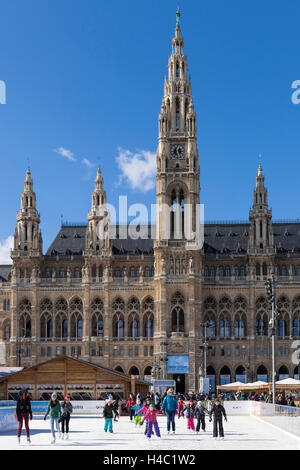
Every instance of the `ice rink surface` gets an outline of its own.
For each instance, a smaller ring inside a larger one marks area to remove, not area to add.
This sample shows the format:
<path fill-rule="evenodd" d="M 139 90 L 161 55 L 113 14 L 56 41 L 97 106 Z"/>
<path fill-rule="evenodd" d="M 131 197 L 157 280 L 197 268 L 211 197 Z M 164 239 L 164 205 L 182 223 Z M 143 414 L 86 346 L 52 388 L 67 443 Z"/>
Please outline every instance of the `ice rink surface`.
<path fill-rule="evenodd" d="M 72 416 L 70 423 L 70 432 L 68 441 L 57 439 L 55 445 L 51 445 L 50 421 L 44 421 L 42 417 L 35 417 L 30 423 L 32 444 L 29 446 L 26 441 L 25 430 L 22 430 L 21 445 L 17 443 L 16 431 L 0 434 L 0 450 L 10 450 L 14 449 L 27 450 L 41 449 L 72 450 L 134 450 L 138 449 L 149 450 L 190 450 L 300 450 L 300 440 L 277 428 L 254 417 L 248 416 L 228 416 L 228 423 L 224 422 L 225 437 L 224 441 L 218 439 L 214 440 L 212 436 L 212 424 L 207 419 L 207 428 L 205 434 L 202 430 L 198 435 L 187 430 L 187 424 L 185 419 L 176 419 L 176 434 L 167 435 L 166 422 L 166 417 L 158 417 L 162 438 L 160 439 L 154 436 L 148 441 L 145 437 L 143 432 L 144 426 L 140 428 L 131 423 L 128 417 L 122 417 L 118 423 L 114 423 L 114 434 L 104 433 L 104 419 L 98 416 Z"/>

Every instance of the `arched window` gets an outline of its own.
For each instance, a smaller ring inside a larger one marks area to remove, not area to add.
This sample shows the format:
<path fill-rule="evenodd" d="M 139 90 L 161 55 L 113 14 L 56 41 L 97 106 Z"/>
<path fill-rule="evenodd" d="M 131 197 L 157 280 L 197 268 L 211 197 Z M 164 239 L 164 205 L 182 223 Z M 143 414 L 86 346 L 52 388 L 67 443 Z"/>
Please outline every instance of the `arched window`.
<path fill-rule="evenodd" d="M 133 366 L 129 369 L 129 370 L 128 374 L 131 375 L 139 376 L 139 369 L 137 367 Z"/>
<path fill-rule="evenodd" d="M 103 337 L 104 331 L 104 327 L 103 318 L 104 308 L 102 300 L 100 298 L 96 298 L 91 305 L 92 321 L 92 336 L 97 337 Z"/>
<path fill-rule="evenodd" d="M 152 338 L 154 335 L 154 300 L 150 297 L 148 297 L 144 300 L 143 305 L 143 334 L 145 338 Z"/>
<path fill-rule="evenodd" d="M 4 327 L 4 340 L 7 341 L 10 339 L 10 327 L 9 323 L 6 323 Z"/>
<path fill-rule="evenodd" d="M 40 323 L 41 327 L 41 338 L 52 338 L 53 336 L 53 305 L 50 299 L 45 299 L 41 302 L 40 307 L 41 319 Z"/>
<path fill-rule="evenodd" d="M 83 306 L 82 300 L 80 298 L 76 297 L 70 302 L 70 318 L 71 338 L 76 339 L 81 339 L 83 335 L 83 322 L 82 318 Z"/>
<path fill-rule="evenodd" d="M 113 320 L 113 333 L 115 338 L 124 338 L 125 336 L 125 325 L 124 316 L 125 308 L 125 304 L 124 300 L 119 297 L 114 300 L 114 301 L 112 305 L 112 310 L 114 315 Z"/>
<path fill-rule="evenodd" d="M 289 336 L 289 318 L 290 304 L 287 298 L 283 296 L 281 297 L 280 297 L 277 303 L 277 306 L 280 312 L 280 314 L 277 320 L 277 335 L 280 337 L 284 337 Z"/>
<path fill-rule="evenodd" d="M 129 315 L 128 319 L 129 329 L 128 336 L 134 338 L 138 338 L 140 335 L 140 321 L 139 317 L 140 307 L 140 303 L 138 299 L 136 298 L 131 298 L 128 303 L 127 309 Z"/>
<path fill-rule="evenodd" d="M 25 299 L 20 303 L 19 308 L 20 317 L 19 326 L 19 337 L 31 338 L 31 302 L 27 299 Z"/>
<path fill-rule="evenodd" d="M 55 337 L 58 339 L 67 338 L 68 336 L 68 306 L 67 302 L 64 298 L 60 298 L 56 300 L 54 308 L 55 316 Z"/>
<path fill-rule="evenodd" d="M 259 297 L 256 303 L 256 336 L 267 336 L 268 332 L 268 305 L 266 299 L 263 297 Z"/>
<path fill-rule="evenodd" d="M 172 315 L 172 332 L 184 332 L 184 305 L 185 301 L 183 295 L 178 292 L 172 297 L 171 303 Z"/>

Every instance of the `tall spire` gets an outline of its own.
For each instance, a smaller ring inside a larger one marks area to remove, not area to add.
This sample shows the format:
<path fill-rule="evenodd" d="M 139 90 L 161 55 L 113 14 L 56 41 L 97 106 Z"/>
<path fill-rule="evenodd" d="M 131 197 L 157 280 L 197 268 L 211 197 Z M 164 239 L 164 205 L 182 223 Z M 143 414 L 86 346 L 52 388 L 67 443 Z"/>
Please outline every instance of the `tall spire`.
<path fill-rule="evenodd" d="M 180 27 L 179 21 L 180 19 L 180 15 L 181 17 L 180 12 L 180 10 L 179 5 L 176 13 L 176 27 L 178 26 Z"/>
<path fill-rule="evenodd" d="M 265 186 L 265 179 L 261 163 L 259 161 L 258 171 L 256 177 L 256 186 L 253 193 L 253 208 L 250 209 L 249 218 L 251 222 L 249 239 L 250 247 L 254 247 L 257 249 L 269 249 L 273 244 L 273 236 L 271 220 L 272 218 L 272 211 L 268 205 L 268 192 Z"/>
<path fill-rule="evenodd" d="M 21 195 L 21 204 L 20 211 L 17 215 L 17 225 L 15 233 L 14 251 L 28 252 L 37 254 L 41 254 L 42 250 L 42 239 L 40 231 L 39 233 L 40 216 L 36 208 L 36 195 L 33 189 L 33 180 L 32 180 L 30 168 L 28 166 L 26 173 L 24 184 L 24 189 Z"/>
<path fill-rule="evenodd" d="M 164 96 L 162 101 L 161 112 L 159 118 L 159 137 L 183 136 L 187 137 L 196 138 L 197 134 L 196 123 L 196 116 L 194 112 L 192 101 L 192 90 L 190 77 L 188 75 L 187 57 L 185 56 L 183 48 L 184 44 L 179 22 L 180 12 L 178 7 L 176 15 L 177 19 L 176 21 L 175 34 L 172 40 L 172 51 L 169 58 L 168 71 L 168 79 L 165 80 L 164 87 Z"/>
<path fill-rule="evenodd" d="M 89 252 L 98 251 L 103 248 L 109 248 L 109 214 L 106 207 L 107 200 L 106 193 L 104 189 L 104 183 L 101 172 L 100 166 L 99 165 L 97 172 L 94 189 L 92 195 L 92 205 L 91 210 L 88 214 L 88 218 L 89 224 L 86 233 L 86 254 Z"/>

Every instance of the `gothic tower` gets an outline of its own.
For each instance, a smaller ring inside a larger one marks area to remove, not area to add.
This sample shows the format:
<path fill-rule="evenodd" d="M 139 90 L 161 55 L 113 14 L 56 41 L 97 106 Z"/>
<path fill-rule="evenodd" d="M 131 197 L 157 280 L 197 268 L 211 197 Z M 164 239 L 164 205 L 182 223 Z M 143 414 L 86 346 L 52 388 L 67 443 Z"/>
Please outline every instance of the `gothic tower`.
<path fill-rule="evenodd" d="M 168 70 L 168 80 L 165 78 L 163 99 L 159 116 L 159 134 L 157 154 L 157 224 L 156 247 L 175 244 L 172 242 L 176 240 L 176 246 L 184 246 L 193 240 L 196 229 L 197 215 L 197 206 L 200 202 L 200 173 L 198 156 L 196 118 L 192 97 L 191 79 L 188 75 L 187 59 L 183 50 L 183 41 L 179 21 L 180 14 L 177 10 L 177 22 L 175 30 L 175 36 L 172 41 L 172 52 L 169 59 Z"/>
<path fill-rule="evenodd" d="M 187 58 L 184 53 L 182 36 L 179 22 L 180 14 L 178 9 L 175 35 L 172 40 L 172 49 L 168 65 L 168 79 L 165 78 L 163 99 L 159 116 L 159 130 L 157 156 L 157 194 L 156 239 L 154 244 L 155 264 L 155 290 L 156 306 L 154 351 L 157 359 L 162 362 L 165 373 L 168 356 L 183 354 L 189 363 L 189 388 L 196 389 L 198 362 L 194 338 L 200 335 L 199 320 L 201 313 L 201 288 L 202 252 L 197 242 L 200 225 L 200 173 L 197 140 L 196 116 L 192 98 L 191 80 L 188 74 Z"/>
<path fill-rule="evenodd" d="M 40 216 L 36 208 L 36 196 L 33 190 L 33 182 L 30 170 L 28 167 L 24 184 L 24 190 L 21 195 L 21 206 L 20 211 L 17 215 L 17 223 L 14 236 L 14 248 L 12 252 L 12 258 L 20 257 L 38 257 L 42 255 L 42 236 L 39 230 Z"/>
<path fill-rule="evenodd" d="M 272 250 L 274 243 L 272 225 L 271 221 L 272 217 L 272 211 L 268 205 L 268 194 L 264 184 L 264 176 L 262 170 L 261 164 L 259 164 L 258 173 L 256 177 L 256 186 L 253 193 L 253 208 L 250 209 L 249 218 L 251 223 L 249 237 L 249 247 L 250 251 L 263 252 L 261 251 L 267 252 Z"/>
<path fill-rule="evenodd" d="M 92 194 L 92 203 L 91 210 L 88 214 L 88 227 L 86 233 L 86 245 L 85 254 L 96 252 L 110 248 L 109 239 L 109 214 L 106 208 L 107 199 L 103 184 L 103 180 L 100 168 L 98 168 L 94 190 Z"/>

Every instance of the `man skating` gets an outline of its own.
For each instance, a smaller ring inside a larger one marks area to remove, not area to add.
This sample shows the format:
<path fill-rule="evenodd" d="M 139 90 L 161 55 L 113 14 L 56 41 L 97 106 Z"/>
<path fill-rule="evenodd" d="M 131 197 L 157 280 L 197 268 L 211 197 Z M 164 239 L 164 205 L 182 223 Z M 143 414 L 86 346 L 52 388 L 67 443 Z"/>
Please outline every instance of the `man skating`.
<path fill-rule="evenodd" d="M 216 439 L 218 436 L 218 432 L 219 430 L 219 435 L 222 440 L 224 439 L 223 420 L 222 421 L 223 415 L 225 420 L 227 423 L 227 418 L 225 410 L 225 408 L 223 407 L 218 399 L 216 399 L 209 414 L 209 417 L 210 423 L 213 415 L 213 437 Z"/>

